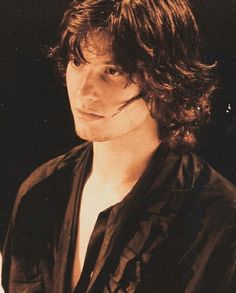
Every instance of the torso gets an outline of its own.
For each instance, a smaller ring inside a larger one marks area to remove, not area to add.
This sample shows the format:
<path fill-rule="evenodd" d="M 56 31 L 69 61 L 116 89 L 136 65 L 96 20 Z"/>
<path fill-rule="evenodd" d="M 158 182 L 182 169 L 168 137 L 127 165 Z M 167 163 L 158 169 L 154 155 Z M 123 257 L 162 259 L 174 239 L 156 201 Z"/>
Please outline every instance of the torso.
<path fill-rule="evenodd" d="M 78 231 L 76 241 L 74 256 L 74 261 L 72 273 L 72 288 L 75 287 L 80 277 L 81 272 L 83 267 L 87 249 L 88 243 L 93 230 L 97 219 L 99 214 L 100 213 L 109 207 L 119 202 L 130 190 L 134 184 L 126 186 L 117 191 L 108 186 L 100 183 L 98 179 L 91 176 L 85 184 L 82 194 L 78 223 Z"/>

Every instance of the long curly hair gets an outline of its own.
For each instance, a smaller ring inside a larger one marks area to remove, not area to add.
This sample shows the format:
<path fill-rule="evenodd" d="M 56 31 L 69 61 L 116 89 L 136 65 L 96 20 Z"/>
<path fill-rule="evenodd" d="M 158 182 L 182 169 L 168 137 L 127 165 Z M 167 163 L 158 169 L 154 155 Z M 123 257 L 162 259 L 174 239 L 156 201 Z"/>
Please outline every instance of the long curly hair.
<path fill-rule="evenodd" d="M 60 39 L 57 46 L 50 49 L 50 56 L 56 60 L 59 73 L 64 77 L 67 65 L 70 59 L 77 60 L 78 63 L 85 62 L 81 46 L 91 32 L 97 31 L 106 33 L 109 37 L 113 62 L 129 75 L 130 81 L 134 75 L 139 76 L 142 81 L 142 90 L 143 98 L 150 106 L 151 115 L 156 119 L 159 129 L 159 137 L 172 148 L 188 149 L 196 144 L 196 135 L 198 128 L 209 120 L 211 109 L 210 96 L 216 87 L 216 81 L 214 77 L 215 64 L 208 65 L 201 62 L 199 51 L 200 45 L 198 27 L 187 0 L 78 0 L 71 3 L 61 22 Z"/>

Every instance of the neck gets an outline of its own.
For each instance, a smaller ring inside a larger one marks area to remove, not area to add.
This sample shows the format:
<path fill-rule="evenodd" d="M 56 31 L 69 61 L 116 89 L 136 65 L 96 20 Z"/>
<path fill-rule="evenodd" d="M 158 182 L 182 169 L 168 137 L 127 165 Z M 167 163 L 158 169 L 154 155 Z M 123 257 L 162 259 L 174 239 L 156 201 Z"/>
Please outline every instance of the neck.
<path fill-rule="evenodd" d="M 93 166 L 91 175 L 97 177 L 102 182 L 106 182 L 113 186 L 128 185 L 136 182 L 142 174 L 146 167 L 153 153 L 160 143 L 157 133 L 157 128 L 156 123 L 148 127 L 140 127 L 139 129 L 114 140 L 103 142 L 93 142 L 93 149 L 94 153 L 93 162 Z"/>

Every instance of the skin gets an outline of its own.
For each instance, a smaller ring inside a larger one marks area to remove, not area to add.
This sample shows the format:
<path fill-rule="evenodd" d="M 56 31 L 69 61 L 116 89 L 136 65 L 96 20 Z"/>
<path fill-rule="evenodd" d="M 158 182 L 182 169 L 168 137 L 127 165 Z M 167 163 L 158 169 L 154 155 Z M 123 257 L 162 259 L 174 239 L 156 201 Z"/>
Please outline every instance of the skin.
<path fill-rule="evenodd" d="M 151 116 L 146 102 L 141 98 L 135 100 L 130 104 L 125 103 L 141 93 L 141 86 L 137 76 L 133 83 L 128 80 L 127 75 L 111 62 L 111 57 L 108 39 L 104 35 L 100 36 L 91 34 L 89 40 L 83 48 L 83 54 L 87 63 L 77 66 L 72 60 L 68 65 L 66 75 L 68 93 L 76 131 L 81 138 L 93 142 L 93 157 L 92 168 L 83 189 L 79 217 L 79 226 L 75 245 L 74 262 L 71 278 L 71 288 L 75 287 L 79 278 L 83 265 L 90 236 L 100 212 L 122 200 L 132 188 L 144 171 L 153 153 L 160 143 L 156 122 Z"/>
<path fill-rule="evenodd" d="M 72 61 L 70 61 L 67 68 L 66 77 L 68 92 L 72 113 L 74 118 L 75 128 L 78 136 L 86 140 L 102 142 L 116 139 L 136 130 L 140 127 L 147 123 L 155 123 L 150 114 L 146 102 L 141 98 L 131 103 L 120 111 L 120 109 L 128 100 L 140 94 L 141 89 L 137 78 L 135 82 L 129 82 L 127 75 L 111 62 L 111 56 L 109 52 L 108 40 L 104 37 L 92 35 L 87 43 L 87 46 L 83 48 L 83 53 L 87 63 L 78 66 Z"/>

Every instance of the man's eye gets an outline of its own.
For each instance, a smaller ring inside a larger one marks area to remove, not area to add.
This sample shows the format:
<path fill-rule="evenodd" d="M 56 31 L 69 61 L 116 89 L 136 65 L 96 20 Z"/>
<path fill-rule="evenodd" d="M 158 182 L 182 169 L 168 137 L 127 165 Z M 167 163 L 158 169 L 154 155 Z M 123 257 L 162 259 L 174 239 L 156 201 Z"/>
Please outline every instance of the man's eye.
<path fill-rule="evenodd" d="M 113 68 L 109 67 L 105 69 L 104 73 L 109 74 L 107 75 L 118 76 L 123 74 L 123 72 L 122 71 L 116 68 Z"/>
<path fill-rule="evenodd" d="M 77 60 L 72 60 L 72 64 L 76 66 L 80 66 L 82 64 Z"/>
<path fill-rule="evenodd" d="M 69 57 L 69 62 L 72 66 L 76 66 L 77 67 L 81 66 L 81 61 L 76 59 L 72 57 L 70 59 Z"/>

